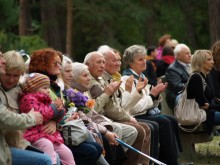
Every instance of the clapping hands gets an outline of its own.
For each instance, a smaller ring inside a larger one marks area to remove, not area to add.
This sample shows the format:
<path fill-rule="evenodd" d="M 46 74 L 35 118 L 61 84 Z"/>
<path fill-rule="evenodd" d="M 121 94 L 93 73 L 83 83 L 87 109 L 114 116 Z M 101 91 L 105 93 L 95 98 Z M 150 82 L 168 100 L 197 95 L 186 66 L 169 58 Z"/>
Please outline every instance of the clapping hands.
<path fill-rule="evenodd" d="M 154 96 L 155 97 L 159 95 L 160 93 L 164 92 L 167 87 L 167 81 L 166 83 L 162 83 L 162 80 L 159 80 L 158 84 L 156 86 L 152 86 L 152 88 L 150 92 L 150 94 Z"/>

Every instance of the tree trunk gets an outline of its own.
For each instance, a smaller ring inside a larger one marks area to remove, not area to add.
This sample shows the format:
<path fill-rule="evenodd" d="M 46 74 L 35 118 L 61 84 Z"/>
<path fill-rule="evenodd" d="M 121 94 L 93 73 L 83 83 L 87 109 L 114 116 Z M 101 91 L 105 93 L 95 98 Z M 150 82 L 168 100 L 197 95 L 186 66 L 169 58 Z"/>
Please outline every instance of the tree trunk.
<path fill-rule="evenodd" d="M 192 5 L 191 7 L 190 1 L 182 1 L 182 2 L 180 6 L 184 15 L 186 30 L 187 37 L 189 45 L 189 47 L 196 48 L 198 48 L 197 41 L 198 40 L 196 34 L 195 26 L 194 24 L 194 20 L 192 20 L 192 16 L 194 11 L 193 10 Z"/>
<path fill-rule="evenodd" d="M 73 1 L 71 0 L 67 0 L 67 22 L 66 37 L 66 53 L 72 57 L 73 60 L 74 58 L 73 59 L 72 49 L 72 40 L 73 36 L 72 33 L 73 35 L 72 29 L 73 31 Z"/>
<path fill-rule="evenodd" d="M 56 6 L 52 1 L 48 0 L 41 0 L 41 13 L 42 25 L 43 37 L 47 42 L 49 46 L 57 50 L 61 51 L 61 40 L 58 21 L 58 16 L 56 8 Z"/>
<path fill-rule="evenodd" d="M 30 35 L 31 33 L 31 18 L 30 5 L 30 1 L 28 0 L 19 0 L 19 9 L 20 7 L 19 14 L 19 35 L 21 36 Z"/>
<path fill-rule="evenodd" d="M 210 28 L 211 44 L 212 45 L 218 40 L 220 40 L 220 16 L 219 18 L 220 14 L 220 9 L 219 11 L 220 5 L 220 1 L 218 0 L 209 0 L 209 12 Z"/>

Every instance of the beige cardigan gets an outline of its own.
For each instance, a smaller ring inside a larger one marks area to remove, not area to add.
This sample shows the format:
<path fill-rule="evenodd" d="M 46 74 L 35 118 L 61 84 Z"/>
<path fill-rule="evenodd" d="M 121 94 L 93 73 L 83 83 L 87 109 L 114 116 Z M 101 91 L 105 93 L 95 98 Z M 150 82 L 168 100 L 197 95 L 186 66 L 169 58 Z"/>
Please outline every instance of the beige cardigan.
<path fill-rule="evenodd" d="M 35 124 L 35 119 L 33 115 L 26 114 L 22 114 L 20 115 L 12 111 L 12 109 L 16 108 L 17 110 L 17 104 L 14 99 L 14 98 L 18 96 L 17 94 L 18 90 L 16 89 L 9 91 L 10 94 L 8 95 L 7 94 L 5 95 L 1 88 L 0 93 L 0 164 L 3 165 L 11 165 L 12 162 L 11 155 L 9 148 L 9 146 L 5 139 L 5 131 L 12 131 L 22 130 L 28 127 L 34 126 Z M 7 103 L 10 105 L 9 108 L 4 105 Z M 9 96 L 10 97 L 5 97 L 8 96 Z"/>

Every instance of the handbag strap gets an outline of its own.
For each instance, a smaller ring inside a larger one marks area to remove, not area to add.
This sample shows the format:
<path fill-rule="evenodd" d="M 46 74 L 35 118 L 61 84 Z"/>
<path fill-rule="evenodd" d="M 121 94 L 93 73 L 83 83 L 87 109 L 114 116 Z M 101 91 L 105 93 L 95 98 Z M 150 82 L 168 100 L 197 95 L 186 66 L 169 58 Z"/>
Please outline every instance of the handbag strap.
<path fill-rule="evenodd" d="M 185 89 L 186 89 L 190 80 L 192 76 L 192 75 L 196 74 L 200 76 L 202 80 L 203 86 L 203 90 L 204 92 L 207 85 L 206 81 L 205 80 L 202 75 L 198 72 L 193 72 L 188 79 L 188 81 L 187 81 Z"/>
<path fill-rule="evenodd" d="M 71 130 L 71 126 L 67 126 L 68 130 L 67 133 L 68 131 L 68 141 L 69 145 L 72 145 Z"/>
<path fill-rule="evenodd" d="M 186 86 L 184 90 L 183 89 L 183 94 L 185 91 L 185 99 L 187 99 L 187 87 L 190 80 L 193 74 L 197 74 L 201 77 L 203 84 L 203 90 L 204 92 L 207 85 L 204 78 L 203 77 L 199 72 L 195 72 L 191 74 L 186 84 Z M 202 122 L 201 120 L 199 123 L 192 128 L 186 128 L 180 125 L 179 126 L 183 131 L 188 132 L 193 132 L 198 129 Z"/>
<path fill-rule="evenodd" d="M 190 128 L 186 128 L 180 125 L 179 126 L 183 131 L 191 133 L 189 132 L 193 132 L 197 130 L 201 124 L 202 122 L 201 121 L 196 125 L 194 126 L 196 127 Z"/>

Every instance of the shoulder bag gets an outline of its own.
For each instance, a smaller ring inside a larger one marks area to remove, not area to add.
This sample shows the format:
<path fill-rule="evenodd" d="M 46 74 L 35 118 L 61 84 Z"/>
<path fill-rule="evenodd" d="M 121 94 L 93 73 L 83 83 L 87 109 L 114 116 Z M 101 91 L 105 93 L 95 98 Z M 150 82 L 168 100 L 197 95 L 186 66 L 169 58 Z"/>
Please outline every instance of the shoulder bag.
<path fill-rule="evenodd" d="M 88 134 L 88 130 L 84 123 L 81 119 L 75 119 L 77 120 L 72 120 L 62 125 L 62 134 L 64 139 L 64 143 L 67 145 L 77 146 L 78 145 L 83 142 L 87 140 L 89 136 Z"/>
<path fill-rule="evenodd" d="M 181 97 L 177 105 L 174 110 L 175 114 L 176 117 L 179 124 L 179 127 L 183 130 L 187 132 L 192 132 L 196 130 L 201 124 L 203 122 L 206 120 L 206 114 L 205 110 L 201 109 L 195 99 L 187 99 L 187 87 L 186 87 L 183 92 Z M 194 74 L 198 74 L 201 76 L 203 83 L 203 89 L 204 91 L 207 85 L 205 82 L 204 78 L 198 73 L 194 73 Z M 195 126 L 192 128 L 186 128 L 183 126 Z M 187 86 L 191 77 L 191 75 L 187 83 Z"/>

